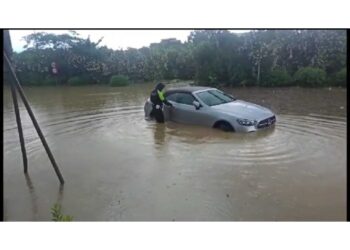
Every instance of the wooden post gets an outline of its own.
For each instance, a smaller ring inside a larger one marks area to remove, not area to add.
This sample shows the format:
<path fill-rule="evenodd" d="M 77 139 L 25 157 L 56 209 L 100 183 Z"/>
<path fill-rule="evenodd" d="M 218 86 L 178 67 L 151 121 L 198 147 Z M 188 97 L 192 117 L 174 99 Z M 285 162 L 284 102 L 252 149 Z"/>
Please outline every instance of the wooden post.
<path fill-rule="evenodd" d="M 26 152 L 25 143 L 23 135 L 23 132 L 18 104 L 15 87 L 11 80 L 10 79 L 10 84 L 15 113 L 17 126 L 18 130 L 21 147 L 22 156 L 23 160 L 24 173 L 28 173 L 28 165 Z M 12 55 L 12 46 L 10 38 L 9 31 L 8 30 L 4 30 L 3 35 L 4 33 L 4 48 L 7 53 L 8 56 Z"/>
<path fill-rule="evenodd" d="M 24 173 L 27 173 L 28 171 L 28 165 L 26 151 L 25 144 L 24 140 L 22 127 L 19 109 L 17 100 L 16 91 L 13 83 L 11 82 L 10 84 L 11 88 L 12 96 L 14 107 L 15 112 L 16 120 L 19 136 L 21 147 L 23 162 L 24 169 Z"/>
<path fill-rule="evenodd" d="M 16 88 L 17 89 L 31 119 L 41 141 L 46 151 L 55 171 L 58 177 L 61 184 L 64 184 L 64 180 L 57 165 L 49 147 L 41 130 L 39 124 L 38 124 L 29 104 L 22 88 L 17 77 L 5 50 L 4 51 L 4 57 L 11 72 L 14 79 L 13 83 Z"/>

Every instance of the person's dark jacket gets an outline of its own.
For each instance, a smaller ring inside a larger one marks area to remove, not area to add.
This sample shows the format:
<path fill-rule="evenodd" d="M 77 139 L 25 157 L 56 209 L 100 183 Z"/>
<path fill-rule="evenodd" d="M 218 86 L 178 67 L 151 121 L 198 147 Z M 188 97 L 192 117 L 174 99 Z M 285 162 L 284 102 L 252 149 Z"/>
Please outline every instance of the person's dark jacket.
<path fill-rule="evenodd" d="M 172 106 L 172 104 L 166 100 L 166 99 L 162 91 L 164 89 L 165 85 L 161 83 L 158 83 L 153 91 L 151 92 L 150 99 L 154 106 L 156 105 L 160 105 L 158 106 L 162 107 L 163 103 L 169 106 Z"/>

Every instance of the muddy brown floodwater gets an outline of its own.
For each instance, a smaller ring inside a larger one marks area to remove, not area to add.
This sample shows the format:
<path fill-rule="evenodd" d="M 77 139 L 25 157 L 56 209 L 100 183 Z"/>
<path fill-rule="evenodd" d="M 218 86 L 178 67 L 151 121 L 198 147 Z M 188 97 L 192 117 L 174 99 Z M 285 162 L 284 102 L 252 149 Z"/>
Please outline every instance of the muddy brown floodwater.
<path fill-rule="evenodd" d="M 145 84 L 118 88 L 96 86 L 76 87 L 39 87 L 24 89 L 65 179 L 66 184 L 60 188 L 58 180 L 24 107 L 20 105 L 29 164 L 29 176 L 24 176 L 19 140 L 9 88 L 4 88 L 4 199 L 5 221 L 51 220 L 50 209 L 56 201 L 61 204 L 64 214 L 72 215 L 75 221 L 174 221 L 299 220 L 346 220 L 346 89 L 260 88 L 240 88 L 227 90 L 238 98 L 266 106 L 277 114 L 276 128 L 248 134 L 227 133 L 208 128 L 171 123 L 161 124 L 144 120 L 143 105 L 154 84 Z"/>

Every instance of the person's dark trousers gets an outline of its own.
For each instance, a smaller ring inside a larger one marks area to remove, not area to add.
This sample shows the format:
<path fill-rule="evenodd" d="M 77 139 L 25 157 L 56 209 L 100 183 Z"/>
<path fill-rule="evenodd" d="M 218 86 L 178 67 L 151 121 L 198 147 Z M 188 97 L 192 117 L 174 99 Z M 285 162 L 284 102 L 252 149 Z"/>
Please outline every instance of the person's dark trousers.
<path fill-rule="evenodd" d="M 153 108 L 151 112 L 151 116 L 153 116 L 159 124 L 160 123 L 164 123 L 164 116 L 162 110 L 160 109 Z"/>

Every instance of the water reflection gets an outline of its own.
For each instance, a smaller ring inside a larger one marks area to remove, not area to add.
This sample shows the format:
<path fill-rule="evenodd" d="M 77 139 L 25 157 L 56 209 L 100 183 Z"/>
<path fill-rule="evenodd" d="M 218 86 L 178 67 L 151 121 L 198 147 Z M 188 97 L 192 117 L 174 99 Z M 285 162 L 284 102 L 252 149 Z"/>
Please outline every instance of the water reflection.
<path fill-rule="evenodd" d="M 40 204 L 36 190 L 34 186 L 31 178 L 29 174 L 24 174 L 25 179 L 26 183 L 29 193 L 30 200 L 31 206 L 31 211 L 32 212 L 28 213 L 32 215 L 31 221 L 32 219 L 34 221 L 39 220 L 40 216 L 39 215 L 39 206 Z M 64 196 L 64 185 L 59 185 L 56 201 L 57 204 L 62 205 L 62 203 Z M 51 208 L 54 204 L 50 204 Z"/>
<path fill-rule="evenodd" d="M 59 185 L 59 189 L 58 190 L 56 203 L 60 205 L 61 205 L 64 197 L 64 185 L 60 184 L 62 185 Z"/>
<path fill-rule="evenodd" d="M 174 123 L 175 122 L 167 122 L 165 126 L 167 129 L 166 133 L 170 138 L 184 143 L 195 144 L 227 144 L 225 143 L 234 144 L 240 144 L 243 140 L 247 141 L 252 141 L 266 137 L 267 137 L 273 134 L 275 130 L 275 126 L 255 132 L 249 133 L 234 133 L 226 132 L 208 127 Z"/>
<path fill-rule="evenodd" d="M 35 190 L 34 186 L 28 173 L 25 173 L 24 176 L 25 176 L 26 184 L 28 188 L 30 197 L 32 214 L 32 220 L 37 220 L 38 218 L 38 198 L 36 193 Z"/>
<path fill-rule="evenodd" d="M 158 148 L 163 147 L 165 143 L 166 133 L 166 125 L 164 124 L 155 123 L 152 127 L 154 136 L 154 143 L 157 149 Z M 151 121 L 149 122 L 153 122 L 155 121 Z"/>

